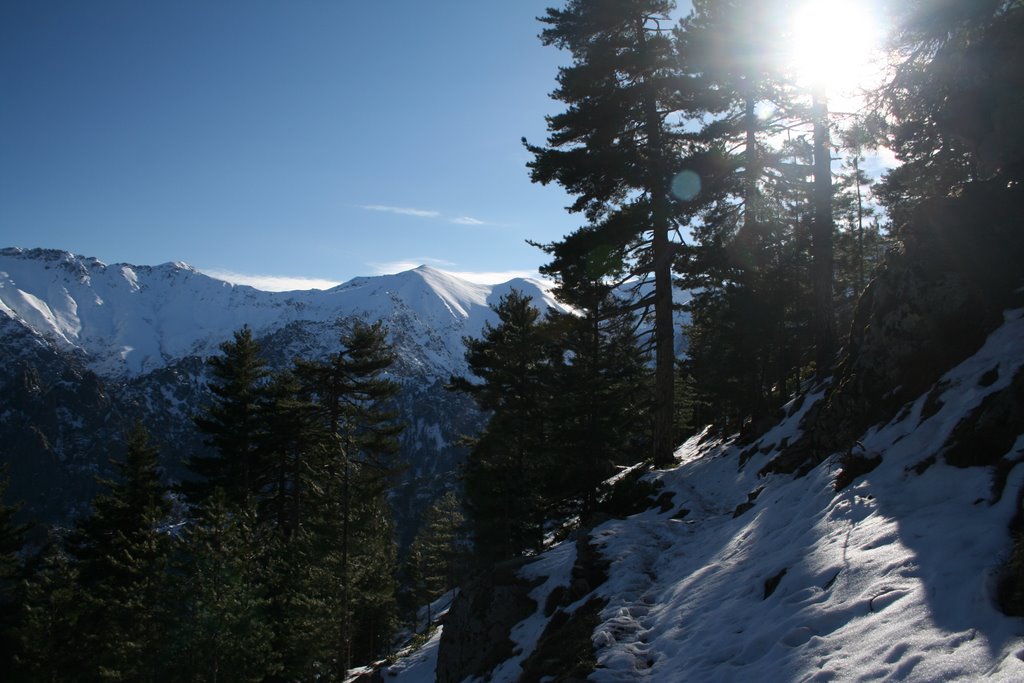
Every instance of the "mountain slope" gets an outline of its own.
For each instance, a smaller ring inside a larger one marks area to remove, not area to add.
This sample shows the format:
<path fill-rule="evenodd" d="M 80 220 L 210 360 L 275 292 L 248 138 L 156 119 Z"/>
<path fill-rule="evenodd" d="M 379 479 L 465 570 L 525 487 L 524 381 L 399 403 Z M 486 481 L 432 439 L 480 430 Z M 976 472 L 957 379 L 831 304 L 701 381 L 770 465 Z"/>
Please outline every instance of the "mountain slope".
<path fill-rule="evenodd" d="M 674 495 L 675 509 L 601 527 L 592 534 L 611 564 L 609 580 L 599 592 L 609 600 L 593 642 L 599 647 L 597 681 L 635 680 L 639 670 L 656 680 L 846 680 L 885 679 L 912 680 L 1020 680 L 1024 675 L 1024 629 L 1019 621 L 1001 616 L 994 603 L 999 564 L 1010 552 L 1009 524 L 1017 510 L 1024 472 L 1016 467 L 1002 491 L 994 490 L 991 472 L 979 468 L 957 469 L 938 458 L 958 422 L 987 397 L 1007 388 L 1024 363 L 1017 350 L 1024 344 L 1024 311 L 1017 311 L 974 357 L 947 373 L 938 411 L 929 415 L 927 394 L 915 400 L 899 418 L 860 435 L 867 457 L 881 456 L 881 464 L 839 493 L 832 488 L 843 456 L 839 453 L 801 479 L 775 475 L 759 479 L 755 473 L 775 455 L 782 440 L 796 435 L 799 412 L 754 444 L 758 452 L 737 471 L 741 448 L 727 442 L 693 440 L 677 452 L 683 466 L 657 476 Z M 760 488 L 754 507 L 735 518 L 734 509 Z M 995 366 L 1001 378 L 984 387 L 979 380 Z M 1022 434 L 1004 457 L 1017 459 L 1024 443 Z M 641 574 L 653 577 L 650 584 L 626 581 Z M 671 519 L 679 507 L 691 510 L 684 520 Z"/>
<path fill-rule="evenodd" d="M 954 466 L 965 428 L 980 408 L 1019 395 L 1024 378 L 1024 310 L 1016 308 L 975 354 L 943 375 L 935 389 L 912 400 L 891 420 L 860 433 L 857 456 L 876 465 L 836 491 L 841 470 L 859 459 L 837 452 L 801 477 L 759 472 L 801 433 L 803 420 L 824 395 L 820 390 L 787 407 L 788 416 L 751 445 L 702 433 L 677 450 L 679 466 L 645 476 L 661 488 L 656 506 L 633 516 L 604 522 L 519 567 L 509 567 L 486 586 L 469 584 L 454 604 L 443 632 L 413 659 L 393 666 L 391 681 L 422 680 L 436 665 L 440 682 L 490 676 L 493 681 L 537 680 L 538 670 L 557 679 L 578 663 L 563 656 L 571 648 L 560 635 L 587 609 L 597 614 L 583 634 L 592 650 L 588 681 L 808 681 L 887 680 L 925 681 L 1024 680 L 1024 622 L 1001 614 L 996 603 L 1004 564 L 1012 549 L 1008 528 L 1024 498 L 1024 432 L 1018 413 L 996 468 Z M 528 608 L 508 626 L 508 655 L 468 658 L 460 648 L 483 623 L 509 611 L 509 601 Z M 480 614 L 483 594 L 518 595 Z M 584 550 L 597 556 L 585 562 Z"/>
<path fill-rule="evenodd" d="M 474 284 L 427 267 L 387 276 L 358 278 L 327 291 L 266 292 L 216 280 L 178 262 L 158 266 L 112 265 L 57 250 L 0 249 L 0 345 L 6 361 L 0 369 L 0 416 L 0 461 L 12 463 L 11 496 L 26 501 L 25 516 L 54 521 L 90 499 L 95 474 L 103 474 L 131 422 L 141 418 L 161 446 L 164 466 L 171 479 L 183 476 L 183 461 L 204 448 L 189 419 L 208 401 L 205 359 L 244 324 L 252 328 L 272 368 L 288 367 L 295 357 L 322 358 L 338 349 L 340 335 L 357 320 L 385 322 L 398 357 L 390 375 L 403 387 L 397 405 L 408 427 L 402 438 L 402 457 L 407 467 L 394 500 L 406 533 L 415 528 L 416 514 L 453 480 L 451 475 L 463 455 L 458 439 L 477 430 L 480 416 L 469 399 L 443 389 L 452 374 L 466 374 L 462 337 L 478 335 L 485 322 L 497 320 L 490 306 L 513 287 L 532 297 L 540 309 L 557 305 L 543 283 L 519 280 L 492 287 Z"/>
<path fill-rule="evenodd" d="M 234 331 L 247 324 L 260 337 L 294 323 L 330 323 L 340 318 L 356 317 L 393 323 L 410 343 L 419 343 L 417 365 L 438 377 L 463 367 L 461 336 L 476 334 L 486 320 L 495 320 L 488 306 L 513 287 L 532 297 L 543 310 L 556 303 L 541 282 L 522 279 L 494 287 L 473 284 L 425 266 L 394 275 L 357 278 L 327 291 L 266 292 L 217 280 L 198 272 L 186 264 L 170 263 L 152 267 L 123 264 L 106 265 L 99 260 L 54 250 L 0 249 L 0 311 L 57 344 L 61 350 L 77 350 L 87 355 L 89 366 L 106 376 L 143 374 L 190 355 L 209 355 Z"/>

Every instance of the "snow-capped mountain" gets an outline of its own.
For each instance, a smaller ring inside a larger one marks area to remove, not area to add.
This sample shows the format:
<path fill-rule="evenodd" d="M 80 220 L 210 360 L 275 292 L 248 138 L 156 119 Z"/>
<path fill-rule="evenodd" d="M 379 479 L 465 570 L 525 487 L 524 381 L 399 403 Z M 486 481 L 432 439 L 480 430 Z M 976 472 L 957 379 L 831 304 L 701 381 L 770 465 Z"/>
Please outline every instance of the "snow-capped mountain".
<path fill-rule="evenodd" d="M 496 286 L 474 284 L 426 266 L 393 275 L 357 278 L 327 291 L 268 292 L 215 279 L 179 262 L 148 266 L 113 264 L 56 250 L 0 249 L 0 347 L 5 361 L 0 369 L 0 460 L 11 464 L 12 497 L 25 500 L 28 515 L 53 520 L 91 498 L 94 474 L 102 474 L 127 426 L 141 418 L 161 445 L 166 469 L 173 479 L 183 474 L 181 463 L 202 446 L 189 420 L 207 400 L 204 360 L 244 325 L 251 327 L 272 367 L 286 367 L 295 358 L 320 358 L 337 350 L 340 334 L 356 319 L 385 322 L 399 359 L 391 375 L 403 386 L 399 406 L 407 427 L 402 439 L 407 469 L 394 501 L 400 517 L 414 519 L 418 510 L 452 481 L 452 472 L 463 455 L 458 438 L 477 429 L 480 418 L 471 400 L 443 389 L 450 376 L 466 373 L 461 338 L 479 334 L 485 322 L 497 320 L 490 306 L 514 288 L 531 297 L 540 309 L 558 305 L 544 283 L 519 278 Z"/>
<path fill-rule="evenodd" d="M 338 335 L 329 325 L 340 319 L 383 320 L 393 330 L 405 361 L 427 375 L 444 377 L 463 368 L 461 337 L 478 334 L 484 322 L 495 318 L 489 306 L 513 288 L 532 297 L 540 308 L 557 305 L 543 282 L 519 278 L 497 286 L 476 285 L 427 266 L 393 275 L 357 278 L 329 290 L 268 292 L 211 278 L 182 262 L 168 263 L 157 266 L 108 265 L 96 259 L 54 250 L 0 249 L 0 311 L 64 351 L 81 352 L 88 366 L 100 375 L 133 377 L 157 370 L 185 357 L 209 355 L 236 330 L 247 324 L 257 337 L 265 337 L 291 324 L 312 324 L 330 332 L 323 345 L 335 344 Z"/>

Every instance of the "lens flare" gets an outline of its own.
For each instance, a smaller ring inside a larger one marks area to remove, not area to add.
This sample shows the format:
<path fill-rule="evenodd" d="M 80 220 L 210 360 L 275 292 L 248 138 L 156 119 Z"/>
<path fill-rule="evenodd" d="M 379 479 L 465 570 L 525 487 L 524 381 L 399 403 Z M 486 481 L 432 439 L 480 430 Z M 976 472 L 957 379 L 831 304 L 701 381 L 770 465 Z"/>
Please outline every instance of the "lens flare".
<path fill-rule="evenodd" d="M 697 197 L 700 192 L 701 186 L 701 180 L 699 175 L 695 172 L 691 170 L 683 170 L 674 177 L 672 181 L 671 188 L 672 194 L 677 198 L 683 201 L 691 201 Z"/>

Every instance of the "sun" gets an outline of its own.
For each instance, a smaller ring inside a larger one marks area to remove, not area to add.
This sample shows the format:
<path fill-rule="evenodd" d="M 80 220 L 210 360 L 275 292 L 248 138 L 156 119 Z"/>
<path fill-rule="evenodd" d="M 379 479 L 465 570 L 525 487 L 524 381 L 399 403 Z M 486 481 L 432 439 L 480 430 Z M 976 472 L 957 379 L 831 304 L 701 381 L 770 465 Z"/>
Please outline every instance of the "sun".
<path fill-rule="evenodd" d="M 882 66 L 881 46 L 883 38 L 882 22 L 878 17 L 878 10 L 870 0 L 806 0 L 797 6 L 791 21 L 791 38 L 789 42 L 788 59 L 799 84 L 806 87 L 823 86 L 832 98 L 848 96 L 860 88 L 868 87 L 878 81 Z"/>

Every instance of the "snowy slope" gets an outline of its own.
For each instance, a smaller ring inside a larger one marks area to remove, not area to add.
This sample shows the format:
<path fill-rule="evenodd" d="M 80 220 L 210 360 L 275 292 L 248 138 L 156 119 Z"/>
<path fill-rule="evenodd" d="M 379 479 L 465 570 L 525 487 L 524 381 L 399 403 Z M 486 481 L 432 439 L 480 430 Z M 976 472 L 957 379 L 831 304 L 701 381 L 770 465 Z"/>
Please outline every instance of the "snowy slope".
<path fill-rule="evenodd" d="M 759 477 L 761 468 L 799 434 L 799 420 L 821 394 L 807 397 L 802 406 L 754 444 L 759 451 L 742 465 L 740 455 L 750 449 L 704 434 L 690 440 L 677 451 L 679 467 L 647 475 L 673 494 L 671 507 L 606 522 L 590 532 L 590 540 L 610 563 L 607 581 L 567 608 L 574 611 L 596 596 L 607 600 L 592 638 L 599 664 L 588 680 L 600 682 L 637 681 L 929 681 L 1024 680 L 1024 621 L 1002 615 L 993 604 L 997 571 L 1010 550 L 1009 526 L 1024 479 L 1024 467 L 1013 467 L 1001 496 L 994 495 L 991 468 L 954 468 L 943 461 L 942 447 L 961 419 L 993 393 L 1006 389 L 1024 364 L 1024 309 L 1013 311 L 976 354 L 944 375 L 941 395 L 921 396 L 888 424 L 871 428 L 860 439 L 868 456 L 882 455 L 881 465 L 838 493 L 834 489 L 839 453 L 801 478 L 776 474 Z M 548 578 L 536 588 L 537 612 L 511 630 L 518 654 L 495 669 L 492 681 L 515 681 L 548 621 L 542 608 L 554 583 L 566 584 L 576 554 L 572 542 L 556 546 L 519 572 L 523 579 Z M 394 680 L 423 681 L 438 657 L 434 640 Z M 1023 433 L 1005 456 L 1012 459 L 1024 453 Z M 928 468 L 914 468 L 933 455 L 938 456 Z"/>
<path fill-rule="evenodd" d="M 600 591 L 610 599 L 595 639 L 603 669 L 592 677 L 596 681 L 651 680 L 978 680 L 1024 680 L 1024 623 L 1003 617 L 993 605 L 994 571 L 1011 547 L 1007 530 L 1024 477 L 1024 467 L 1013 470 L 1002 499 L 992 503 L 992 472 L 982 468 L 956 469 L 939 460 L 919 476 L 911 468 L 938 451 L 960 418 L 989 394 L 1006 387 L 1024 361 L 1024 311 L 1015 311 L 978 354 L 945 375 L 948 383 L 939 412 L 922 419 L 923 397 L 900 419 L 869 431 L 860 439 L 869 454 L 882 454 L 883 464 L 843 491 L 834 493 L 835 458 L 800 480 L 781 475 L 759 480 L 756 473 L 773 456 L 782 438 L 794 436 L 798 414 L 761 439 L 762 452 L 737 471 L 738 450 L 727 443 L 688 442 L 677 452 L 683 466 L 657 475 L 675 495 L 676 505 L 692 511 L 682 520 L 651 512 L 603 526 L 594 534 L 612 563 L 611 579 Z M 759 486 L 765 486 L 751 511 L 733 519 L 734 508 Z M 996 365 L 1001 379 L 983 388 L 978 378 Z M 775 591 L 766 598 L 766 581 L 783 573 Z M 1008 456 L 1024 446 L 1022 436 Z"/>
<path fill-rule="evenodd" d="M 524 279 L 492 287 L 473 284 L 426 266 L 394 275 L 356 279 L 327 291 L 268 292 L 216 280 L 180 262 L 151 267 L 107 263 L 57 250 L 0 249 L 0 312 L 23 323 L 64 350 L 77 350 L 86 354 L 93 369 L 103 375 L 139 375 L 165 366 L 172 360 L 191 355 L 208 355 L 244 324 L 251 327 L 258 338 L 297 321 L 323 323 L 354 316 L 370 321 L 383 320 L 395 331 L 400 328 L 407 346 L 404 351 L 421 356 L 416 359 L 429 374 L 444 377 L 462 366 L 462 335 L 477 335 L 484 322 L 495 318 L 488 306 L 514 285 L 543 308 L 555 304 L 544 283 Z M 335 341 L 336 332 L 325 324 L 322 331 Z"/>

